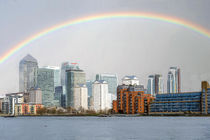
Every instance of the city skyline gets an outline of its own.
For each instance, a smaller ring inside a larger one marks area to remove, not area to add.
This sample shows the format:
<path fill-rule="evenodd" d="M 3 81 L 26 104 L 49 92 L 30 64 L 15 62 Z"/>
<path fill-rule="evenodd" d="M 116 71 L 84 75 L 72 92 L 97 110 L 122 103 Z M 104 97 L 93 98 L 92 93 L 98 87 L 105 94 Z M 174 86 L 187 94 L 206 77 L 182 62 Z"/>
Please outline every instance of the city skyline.
<path fill-rule="evenodd" d="M 18 90 L 18 63 L 25 55 L 29 53 L 39 60 L 40 66 L 51 65 L 60 66 L 60 63 L 66 61 L 79 63 L 82 69 L 88 73 L 87 78 L 89 79 L 98 73 L 118 73 L 119 79 L 126 75 L 135 75 L 140 78 L 140 83 L 147 85 L 147 77 L 149 74 L 158 73 L 162 74 L 164 78 L 164 85 L 166 85 L 166 79 L 169 67 L 173 66 L 177 66 L 181 68 L 182 82 L 182 89 L 189 91 L 200 91 L 199 82 L 203 80 L 210 81 L 210 66 L 205 64 L 208 59 L 210 41 L 207 37 L 200 34 L 189 29 L 175 24 L 171 24 L 161 21 L 145 19 L 121 18 L 118 19 L 109 19 L 96 21 L 80 24 L 57 31 L 40 38 L 19 51 L 11 57 L 0 66 L 0 75 L 4 80 L 0 80 L 0 94 L 15 92 Z M 50 3 L 50 7 L 46 8 L 48 3 L 38 0 L 34 2 L 6 1 L 0 3 L 1 23 L 0 28 L 1 32 L 0 47 L 0 57 L 13 47 L 27 38 L 43 30 L 66 21 L 77 19 L 84 17 L 113 13 L 150 13 L 153 15 L 163 15 L 168 17 L 181 19 L 200 26 L 206 30 L 210 29 L 209 21 L 208 6 L 210 2 L 206 1 L 201 3 L 195 0 L 189 3 L 185 0 L 179 2 L 175 1 L 153 0 L 149 1 L 145 0 L 137 1 L 114 1 L 109 0 L 101 2 L 89 1 L 90 2 L 78 1 L 67 1 Z M 17 23 L 15 24 L 7 24 L 9 23 Z"/>

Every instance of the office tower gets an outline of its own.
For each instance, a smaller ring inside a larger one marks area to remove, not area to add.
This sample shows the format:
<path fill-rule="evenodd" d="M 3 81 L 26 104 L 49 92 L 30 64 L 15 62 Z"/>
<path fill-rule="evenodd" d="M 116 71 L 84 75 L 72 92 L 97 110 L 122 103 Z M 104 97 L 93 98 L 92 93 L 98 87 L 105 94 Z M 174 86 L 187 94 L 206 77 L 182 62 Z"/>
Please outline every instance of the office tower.
<path fill-rule="evenodd" d="M 80 69 L 75 67 L 76 68 L 72 68 L 68 70 L 66 70 L 66 87 L 67 91 L 66 89 L 67 93 L 66 95 L 67 99 L 66 97 L 67 101 L 65 102 L 67 102 L 66 106 L 69 107 L 73 107 L 74 105 L 74 97 L 73 99 L 74 93 L 74 88 L 78 85 L 82 84 L 86 84 L 86 75 L 84 71 Z"/>
<path fill-rule="evenodd" d="M 74 104 L 73 108 L 77 109 L 75 110 L 80 110 L 82 109 L 87 110 L 88 108 L 88 92 L 87 88 L 85 84 L 79 84 L 75 86 L 74 89 L 74 94 L 73 98 L 74 98 L 73 100 Z"/>
<path fill-rule="evenodd" d="M 42 92 L 40 88 L 31 88 L 29 92 L 29 103 L 36 104 L 42 104 Z"/>
<path fill-rule="evenodd" d="M 61 76 L 60 74 L 61 78 L 60 76 L 61 84 L 63 92 L 61 95 L 61 106 L 65 108 L 66 107 L 66 103 L 67 99 L 66 100 L 67 96 L 66 94 L 67 92 L 66 86 L 67 82 L 66 84 L 67 79 L 66 76 L 67 78 L 66 74 L 66 70 L 73 69 L 79 69 L 78 65 L 75 63 L 63 62 L 61 65 Z"/>
<path fill-rule="evenodd" d="M 55 87 L 60 85 L 59 84 L 58 80 L 60 77 L 58 70 L 59 72 L 59 67 L 48 67 L 50 66 L 46 67 L 40 68 L 38 70 L 38 87 L 41 88 L 42 92 L 42 104 L 47 107 L 58 106 L 59 106 L 59 102 L 58 100 L 54 100 Z"/>
<path fill-rule="evenodd" d="M 167 87 L 167 92 L 170 93 L 177 93 L 181 92 L 181 79 L 180 72 L 180 68 L 174 67 L 170 67 L 168 74 Z"/>
<path fill-rule="evenodd" d="M 96 75 L 96 79 L 97 81 L 101 80 L 105 80 L 108 84 L 108 92 L 114 95 L 116 95 L 117 91 L 118 81 L 117 75 L 115 74 L 98 74 Z"/>
<path fill-rule="evenodd" d="M 158 94 L 162 94 L 164 91 L 164 84 L 163 80 L 162 75 L 158 74 L 153 74 L 155 75 L 149 75 L 148 77 L 147 92 L 147 93 L 153 95 L 151 96 L 156 96 Z"/>
<path fill-rule="evenodd" d="M 88 96 L 91 97 L 92 95 L 92 83 L 94 83 L 90 80 L 88 80 L 87 79 L 86 84 L 88 91 Z"/>
<path fill-rule="evenodd" d="M 104 111 L 109 107 L 107 103 L 108 101 L 107 102 L 108 90 L 108 84 L 107 82 L 103 80 L 98 80 L 100 81 L 95 81 L 92 86 L 93 86 L 92 89 L 93 106 L 93 109 L 98 112 L 99 111 Z"/>
<path fill-rule="evenodd" d="M 139 85 L 139 80 L 136 76 L 132 75 L 133 76 L 125 76 L 122 80 L 122 84 L 127 85 Z"/>
<path fill-rule="evenodd" d="M 38 63 L 36 59 L 29 54 L 26 56 L 20 61 L 19 66 L 19 91 L 22 92 L 27 92 L 31 89 L 30 88 L 38 86 L 37 85 L 37 77 Z"/>
<path fill-rule="evenodd" d="M 62 95 L 63 93 L 63 86 L 58 86 L 54 88 L 56 89 L 55 90 L 54 99 L 59 101 L 60 106 L 64 107 L 62 100 L 63 102 L 64 100 Z"/>

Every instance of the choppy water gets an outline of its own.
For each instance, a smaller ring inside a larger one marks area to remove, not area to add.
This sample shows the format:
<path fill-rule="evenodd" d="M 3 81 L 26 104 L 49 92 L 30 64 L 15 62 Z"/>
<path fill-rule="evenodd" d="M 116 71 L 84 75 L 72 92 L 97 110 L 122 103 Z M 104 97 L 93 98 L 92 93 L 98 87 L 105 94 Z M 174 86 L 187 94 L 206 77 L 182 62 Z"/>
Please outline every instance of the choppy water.
<path fill-rule="evenodd" d="M 87 140 L 123 140 L 127 139 L 132 140 L 138 139 L 136 140 L 210 140 L 210 117 L 110 117 L 106 118 L 98 117 L 31 117 L 9 118 L 0 118 L 0 140 Z"/>

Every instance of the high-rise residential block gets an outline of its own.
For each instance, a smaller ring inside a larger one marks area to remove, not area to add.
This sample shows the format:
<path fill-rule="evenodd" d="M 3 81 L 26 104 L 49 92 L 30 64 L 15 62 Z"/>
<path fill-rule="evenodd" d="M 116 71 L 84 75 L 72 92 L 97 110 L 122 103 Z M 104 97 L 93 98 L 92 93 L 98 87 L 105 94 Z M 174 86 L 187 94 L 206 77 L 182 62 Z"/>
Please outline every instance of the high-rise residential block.
<path fill-rule="evenodd" d="M 74 87 L 74 94 L 73 99 L 74 97 L 73 101 L 74 99 L 73 103 L 74 101 L 74 105 L 73 107 L 77 110 L 83 109 L 87 110 L 88 108 L 88 92 L 87 88 L 85 84 L 80 84 Z"/>
<path fill-rule="evenodd" d="M 180 72 L 180 68 L 174 67 L 170 67 L 168 74 L 167 87 L 167 92 L 170 93 L 180 93 L 181 91 L 181 79 Z"/>
<path fill-rule="evenodd" d="M 163 80 L 162 75 L 156 74 L 152 75 L 149 75 L 148 77 L 147 92 L 147 93 L 153 95 L 151 96 L 156 96 L 158 94 L 162 94 L 164 91 L 164 84 Z"/>
<path fill-rule="evenodd" d="M 27 92 L 32 88 L 37 86 L 37 77 L 38 63 L 36 59 L 30 55 L 29 54 L 26 56 L 20 61 L 19 66 L 19 91 L 22 92 Z"/>
<path fill-rule="evenodd" d="M 109 109 L 108 98 L 108 84 L 107 82 L 103 80 L 98 80 L 100 81 L 95 81 L 92 86 L 94 87 L 92 87 L 92 91 L 93 95 L 92 93 L 93 103 L 93 109 L 98 112 L 99 111 L 104 111 L 108 109 Z"/>

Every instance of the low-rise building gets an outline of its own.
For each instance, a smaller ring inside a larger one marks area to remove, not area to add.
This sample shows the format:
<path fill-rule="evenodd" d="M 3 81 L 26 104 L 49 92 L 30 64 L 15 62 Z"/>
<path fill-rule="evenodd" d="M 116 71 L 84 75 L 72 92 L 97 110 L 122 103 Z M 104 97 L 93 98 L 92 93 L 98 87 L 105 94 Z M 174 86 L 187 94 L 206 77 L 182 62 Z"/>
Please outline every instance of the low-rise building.
<path fill-rule="evenodd" d="M 36 115 L 37 114 L 37 110 L 43 107 L 43 105 L 41 104 L 31 104 L 21 103 L 17 103 L 19 104 L 15 104 L 15 114 L 13 115 Z"/>

